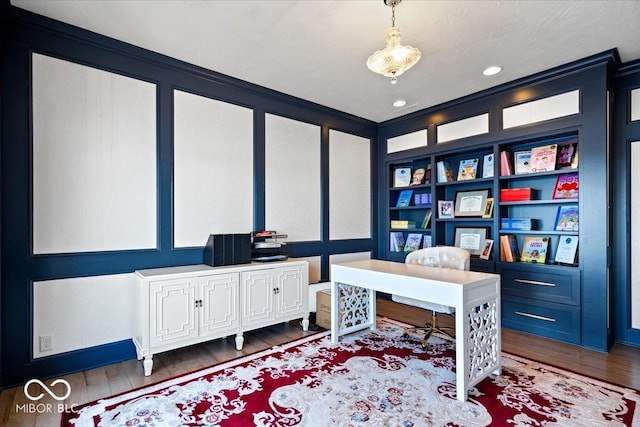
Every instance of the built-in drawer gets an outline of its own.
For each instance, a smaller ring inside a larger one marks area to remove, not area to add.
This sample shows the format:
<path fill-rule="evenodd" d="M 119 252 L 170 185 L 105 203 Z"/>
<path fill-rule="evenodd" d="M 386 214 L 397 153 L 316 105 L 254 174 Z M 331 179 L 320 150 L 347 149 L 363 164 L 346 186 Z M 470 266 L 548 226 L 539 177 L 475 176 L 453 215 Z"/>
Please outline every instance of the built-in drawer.
<path fill-rule="evenodd" d="M 580 308 L 575 306 L 507 297 L 503 295 L 501 307 L 502 313 L 502 326 L 508 328 L 519 330 L 575 344 L 580 344 Z"/>
<path fill-rule="evenodd" d="M 501 276 L 501 285 L 502 295 L 507 295 L 565 304 L 580 305 L 580 270 L 549 266 L 528 266 L 521 263 L 513 265 L 501 263 L 498 267 L 498 272 Z"/>

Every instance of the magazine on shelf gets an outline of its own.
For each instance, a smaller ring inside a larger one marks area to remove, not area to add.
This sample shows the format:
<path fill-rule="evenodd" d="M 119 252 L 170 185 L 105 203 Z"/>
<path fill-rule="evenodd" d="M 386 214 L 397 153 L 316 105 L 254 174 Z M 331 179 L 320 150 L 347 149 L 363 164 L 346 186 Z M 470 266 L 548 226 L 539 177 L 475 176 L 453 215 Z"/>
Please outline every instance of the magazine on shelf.
<path fill-rule="evenodd" d="M 427 168 L 416 168 L 413 172 L 411 183 L 412 186 L 417 185 L 421 185 L 425 183 L 426 169 Z"/>
<path fill-rule="evenodd" d="M 401 232 L 391 232 L 390 235 L 390 251 L 393 252 L 399 252 L 403 251 L 405 242 L 404 239 L 404 234 Z"/>
<path fill-rule="evenodd" d="M 556 143 L 547 145 L 535 147 L 531 149 L 531 153 L 530 172 L 542 172 L 555 170 L 557 147 Z"/>
<path fill-rule="evenodd" d="M 577 138 L 571 140 L 563 142 L 558 144 L 557 153 L 557 163 L 556 165 L 557 169 L 578 169 L 578 142 Z"/>
<path fill-rule="evenodd" d="M 410 206 L 411 199 L 413 192 L 413 190 L 402 190 L 399 195 L 397 200 L 396 207 L 406 207 Z"/>
<path fill-rule="evenodd" d="M 558 207 L 554 230 L 557 231 L 579 231 L 579 212 L 578 205 L 564 205 Z"/>
<path fill-rule="evenodd" d="M 410 185 L 412 175 L 411 174 L 411 167 L 396 167 L 394 170 L 394 178 L 393 187 L 406 187 Z"/>
<path fill-rule="evenodd" d="M 549 237 L 533 236 L 525 236 L 523 246 L 521 261 L 523 262 L 527 262 L 544 264 L 546 260 L 549 240 Z"/>
<path fill-rule="evenodd" d="M 571 173 L 567 174 L 559 175 L 556 181 L 555 189 L 554 190 L 553 199 L 579 199 L 579 177 L 578 173 Z"/>
<path fill-rule="evenodd" d="M 473 159 L 461 160 L 459 166 L 457 180 L 458 181 L 472 180 L 476 178 L 478 165 L 478 159 Z"/>
<path fill-rule="evenodd" d="M 442 182 L 450 182 L 454 181 L 453 176 L 452 169 L 450 163 L 445 161 L 438 161 L 437 164 L 437 182 L 441 183 Z"/>
<path fill-rule="evenodd" d="M 404 252 L 409 252 L 414 251 L 419 249 L 422 241 L 422 234 L 414 233 L 409 233 L 406 242 L 404 246 Z"/>
<path fill-rule="evenodd" d="M 490 178 L 494 176 L 494 154 L 488 154 L 484 156 L 483 167 L 483 173 L 482 177 L 485 178 Z"/>
<path fill-rule="evenodd" d="M 518 151 L 514 152 L 514 166 L 516 175 L 521 174 L 525 174 L 530 173 L 531 150 L 527 150 L 525 151 Z"/>
<path fill-rule="evenodd" d="M 556 263 L 573 265 L 577 264 L 576 260 L 578 244 L 579 239 L 578 236 L 566 236 L 562 235 L 564 236 L 560 236 L 559 241 L 554 260 Z"/>
<path fill-rule="evenodd" d="M 430 235 L 423 235 L 423 248 L 433 247 L 432 246 L 432 236 Z"/>
<path fill-rule="evenodd" d="M 503 150 L 500 154 L 500 176 L 508 176 L 513 174 L 513 168 L 511 159 L 511 155 L 509 151 Z"/>

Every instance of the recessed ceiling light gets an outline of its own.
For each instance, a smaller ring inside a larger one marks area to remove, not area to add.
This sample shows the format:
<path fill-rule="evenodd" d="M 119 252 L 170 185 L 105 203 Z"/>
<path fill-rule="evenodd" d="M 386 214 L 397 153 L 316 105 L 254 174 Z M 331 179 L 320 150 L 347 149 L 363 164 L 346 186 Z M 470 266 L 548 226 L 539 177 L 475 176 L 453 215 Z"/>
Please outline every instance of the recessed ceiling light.
<path fill-rule="evenodd" d="M 401 100 L 396 100 L 393 104 L 394 107 L 401 107 L 405 106 L 407 102 L 404 100 L 399 99 Z"/>
<path fill-rule="evenodd" d="M 485 76 L 489 76 L 497 74 L 501 72 L 502 71 L 502 67 L 498 66 L 490 66 L 483 71 L 483 73 Z"/>

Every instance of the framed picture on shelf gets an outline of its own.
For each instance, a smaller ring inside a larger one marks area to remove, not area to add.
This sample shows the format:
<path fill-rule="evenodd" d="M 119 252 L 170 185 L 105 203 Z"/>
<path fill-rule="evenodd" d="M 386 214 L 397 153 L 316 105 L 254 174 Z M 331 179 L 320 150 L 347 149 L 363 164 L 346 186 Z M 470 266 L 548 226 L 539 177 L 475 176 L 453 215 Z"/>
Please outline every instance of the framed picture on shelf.
<path fill-rule="evenodd" d="M 480 259 L 489 260 L 490 258 L 492 249 L 494 242 L 492 239 L 485 239 L 482 251 L 480 255 L 479 256 Z"/>
<path fill-rule="evenodd" d="M 578 142 L 577 138 L 567 141 L 559 143 L 557 148 L 556 167 L 558 169 L 578 169 Z"/>
<path fill-rule="evenodd" d="M 410 185 L 412 175 L 411 174 L 411 167 L 396 167 L 394 170 L 394 174 L 393 187 L 406 187 Z"/>
<path fill-rule="evenodd" d="M 445 219 L 450 218 L 454 218 L 454 208 L 453 201 L 444 201 L 440 200 L 439 202 L 438 200 L 438 218 Z"/>
<path fill-rule="evenodd" d="M 456 197 L 454 209 L 454 215 L 457 217 L 482 217 L 485 212 L 485 208 L 489 193 L 489 189 L 482 189 L 484 190 L 464 191 L 459 191 L 456 193 Z"/>
<path fill-rule="evenodd" d="M 485 205 L 484 210 L 482 217 L 485 218 L 491 218 L 493 215 L 494 202 L 494 198 L 487 198 Z"/>
<path fill-rule="evenodd" d="M 488 229 L 484 227 L 456 227 L 454 237 L 454 246 L 468 251 L 472 256 L 479 256 L 482 254 L 487 236 Z"/>

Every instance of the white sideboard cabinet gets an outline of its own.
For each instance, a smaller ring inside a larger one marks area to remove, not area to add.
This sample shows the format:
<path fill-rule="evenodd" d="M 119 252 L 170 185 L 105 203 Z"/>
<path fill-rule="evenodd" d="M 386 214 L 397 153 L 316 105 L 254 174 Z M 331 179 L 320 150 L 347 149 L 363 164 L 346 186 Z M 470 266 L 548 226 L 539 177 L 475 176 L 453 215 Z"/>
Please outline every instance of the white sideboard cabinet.
<path fill-rule="evenodd" d="M 308 261 L 287 260 L 282 262 L 256 263 L 216 267 L 198 265 L 140 270 L 135 272 L 137 277 L 136 302 L 139 312 L 135 326 L 136 334 L 133 338 L 138 359 L 143 361 L 145 376 L 151 375 L 153 365 L 153 355 L 173 349 L 235 334 L 236 349 L 241 351 L 244 341 L 243 332 L 282 322 L 302 318 L 303 331 L 307 331 L 309 326 L 308 295 Z"/>

